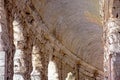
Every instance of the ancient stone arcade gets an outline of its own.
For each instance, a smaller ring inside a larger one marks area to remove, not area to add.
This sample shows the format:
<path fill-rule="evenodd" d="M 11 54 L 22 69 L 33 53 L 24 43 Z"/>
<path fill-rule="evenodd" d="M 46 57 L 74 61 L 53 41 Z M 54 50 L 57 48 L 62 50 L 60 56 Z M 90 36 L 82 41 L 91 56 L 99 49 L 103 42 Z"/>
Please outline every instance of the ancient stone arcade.
<path fill-rule="evenodd" d="M 120 80 L 120 0 L 0 0 L 0 80 Z"/>

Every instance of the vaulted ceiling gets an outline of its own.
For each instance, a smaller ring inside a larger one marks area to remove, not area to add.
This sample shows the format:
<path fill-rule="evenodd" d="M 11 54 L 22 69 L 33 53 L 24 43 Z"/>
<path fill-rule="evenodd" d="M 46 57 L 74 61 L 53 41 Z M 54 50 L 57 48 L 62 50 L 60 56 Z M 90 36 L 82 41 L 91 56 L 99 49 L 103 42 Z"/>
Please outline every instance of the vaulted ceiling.
<path fill-rule="evenodd" d="M 100 8 L 99 1 L 97 0 L 40 0 L 42 1 L 36 0 L 32 0 L 32 2 L 38 10 L 43 20 L 46 24 L 52 35 L 57 39 L 68 49 L 74 54 L 76 55 L 84 61 L 89 64 L 101 70 L 103 70 L 103 53 L 102 34 L 102 27 L 100 13 Z"/>

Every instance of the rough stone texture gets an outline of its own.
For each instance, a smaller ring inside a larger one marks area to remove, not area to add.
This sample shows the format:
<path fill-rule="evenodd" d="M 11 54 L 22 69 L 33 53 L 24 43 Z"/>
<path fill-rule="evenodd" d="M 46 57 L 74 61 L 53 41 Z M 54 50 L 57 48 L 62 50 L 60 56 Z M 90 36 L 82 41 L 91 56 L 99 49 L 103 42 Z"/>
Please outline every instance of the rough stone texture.
<path fill-rule="evenodd" d="M 67 76 L 66 80 L 75 80 L 75 78 L 74 73 L 73 75 L 70 71 Z"/>
<path fill-rule="evenodd" d="M 40 40 L 36 39 L 35 38 L 32 52 L 32 63 L 33 69 L 31 75 L 31 80 L 42 80 L 44 74 L 43 73 L 45 72 L 42 71 L 43 67 L 41 60 L 42 60 L 42 56 L 40 52 L 40 46 L 39 48 L 40 44 L 39 46 L 39 41 Z"/>
<path fill-rule="evenodd" d="M 12 26 L 13 18 L 13 11 L 14 5 L 11 4 L 13 4 L 13 0 L 9 1 L 10 0 L 4 0 L 5 2 L 4 6 L 5 6 L 6 11 L 6 15 L 7 25 L 8 30 L 6 31 L 7 35 L 4 35 L 4 37 L 8 35 L 9 36 L 5 38 L 4 42 L 6 46 L 8 46 L 6 50 L 6 54 L 7 52 L 5 59 L 6 57 L 6 64 L 5 69 L 6 67 L 6 73 L 5 80 L 13 80 L 13 63 L 14 65 L 13 61 L 15 48 L 13 41 L 13 24 Z"/>
<path fill-rule="evenodd" d="M 6 1 L 5 3 L 9 6 L 11 7 L 7 9 L 8 20 L 10 26 L 12 22 L 14 22 L 13 26 L 10 31 L 11 39 L 10 38 L 11 43 L 13 43 L 13 39 L 16 48 L 15 55 L 12 52 L 7 58 L 7 62 L 10 63 L 11 60 L 13 62 L 12 56 L 14 58 L 14 80 L 46 80 L 50 79 L 52 77 L 56 80 L 71 80 L 69 79 L 76 80 L 103 80 L 103 58 L 102 35 L 102 29 L 101 20 L 99 12 L 100 12 L 102 17 L 104 17 L 104 14 L 102 10 L 103 5 L 104 1 L 101 0 L 101 7 L 99 7 L 99 1 L 97 0 L 13 0 L 9 1 L 5 0 Z M 49 78 L 49 66 L 50 65 L 48 65 L 51 59 L 52 56 L 52 61 L 54 61 L 56 65 L 53 73 L 57 74 L 52 76 Z M 11 72 L 9 70 L 8 75 L 11 79 L 4 79 L 7 80 L 12 80 L 13 73 L 12 71 L 13 67 L 13 63 L 10 65 L 8 64 L 6 67 L 10 68 Z M 12 36 L 14 34 L 14 38 L 14 40 Z M 12 13 L 8 14 L 10 11 Z M 72 75 L 73 79 L 69 77 L 71 77 Z M 13 33 L 12 29 L 15 32 Z M 12 66 L 11 68 L 9 67 L 8 66 Z M 14 46 L 9 46 L 12 47 Z"/>
<path fill-rule="evenodd" d="M 30 80 L 32 69 L 32 50 L 33 40 L 32 42 L 33 38 L 33 35 L 31 31 L 32 30 L 27 29 L 27 26 L 25 22 L 24 24 L 24 20 L 22 21 L 20 17 L 22 15 L 18 14 L 18 11 L 16 10 L 13 16 L 14 18 L 13 24 L 14 36 L 14 42 L 16 49 L 14 57 L 14 74 L 15 72 L 14 76 L 14 80 L 20 80 L 18 79 L 23 80 Z"/>
<path fill-rule="evenodd" d="M 8 14 L 8 12 L 12 6 L 7 7 L 7 6 L 4 5 L 8 5 L 6 1 L 5 3 L 4 0 L 0 0 L 0 55 L 1 53 L 0 62 L 1 62 L 0 65 L 0 79 L 3 80 L 12 80 L 12 77 L 10 76 L 13 76 L 13 67 L 12 69 L 13 65 L 13 60 L 14 52 L 13 39 L 12 26 L 11 21 L 12 23 L 12 17 L 9 17 L 12 15 L 10 11 Z"/>
<path fill-rule="evenodd" d="M 111 19 L 106 23 L 107 29 L 106 28 L 106 33 L 105 44 L 106 42 L 105 49 L 105 61 L 104 59 L 105 65 L 106 63 L 104 70 L 105 68 L 105 72 L 107 72 L 108 80 L 110 79 L 113 80 L 119 80 L 120 78 L 119 69 L 120 69 L 119 65 L 120 63 L 119 58 L 120 58 L 119 54 L 120 50 L 119 41 L 119 24 L 120 20 L 118 19 Z M 109 67 L 108 65 L 109 63 Z"/>
<path fill-rule="evenodd" d="M 26 38 L 24 37 L 26 30 L 25 31 L 23 25 L 22 25 L 20 20 L 19 19 L 17 15 L 14 16 L 15 18 L 13 22 L 14 37 L 14 42 L 16 49 L 14 57 L 14 80 L 19 80 L 19 77 L 21 77 L 20 80 L 22 79 L 23 80 L 26 78 L 24 76 L 27 69 L 26 62 L 25 64 L 26 56 L 25 58 L 26 54 L 24 50 L 26 49 L 23 49 L 27 46 L 26 43 Z"/>
<path fill-rule="evenodd" d="M 120 33 L 119 35 L 120 27 L 119 29 L 120 25 L 120 16 L 119 18 L 120 10 L 119 12 L 120 6 L 120 1 L 118 0 L 106 0 L 106 2 L 104 4 L 109 6 L 104 6 L 104 21 L 105 19 L 104 24 L 104 45 L 105 43 L 104 48 L 104 68 L 105 76 L 105 80 L 119 80 L 120 78 L 120 65 L 119 67 L 120 63 L 120 45 L 119 47 L 120 41 Z"/>
<path fill-rule="evenodd" d="M 99 25 L 99 18 L 95 17 L 98 16 L 98 12 L 94 10 L 89 10 L 88 12 L 87 8 L 90 7 L 95 7 L 94 3 L 96 3 L 97 2 L 92 3 L 92 0 L 89 5 L 87 4 L 87 0 L 85 1 L 77 1 L 79 0 L 71 1 L 61 1 L 41 1 L 37 0 L 29 1 L 19 0 L 15 3 L 17 4 L 17 9 L 19 13 L 22 20 L 25 20 L 25 22 L 28 26 L 28 28 L 32 30 L 37 39 L 39 39 L 40 51 L 40 53 L 43 59 L 41 61 L 43 66 L 44 76 L 48 75 L 47 74 L 47 67 L 49 60 L 48 55 L 52 53 L 55 57 L 58 68 L 59 76 L 60 80 L 64 80 L 67 76 L 67 73 L 71 72 L 76 73 L 76 77 L 78 80 L 81 79 L 92 79 L 90 80 L 97 79 L 102 79 L 103 72 L 102 71 L 103 57 L 101 36 L 102 32 L 102 28 Z M 88 7 L 83 7 L 85 6 L 83 5 L 88 5 Z M 98 20 L 96 23 L 94 19 Z M 78 15 L 80 16 L 82 17 L 78 17 Z M 90 13 L 93 12 L 95 13 Z"/>

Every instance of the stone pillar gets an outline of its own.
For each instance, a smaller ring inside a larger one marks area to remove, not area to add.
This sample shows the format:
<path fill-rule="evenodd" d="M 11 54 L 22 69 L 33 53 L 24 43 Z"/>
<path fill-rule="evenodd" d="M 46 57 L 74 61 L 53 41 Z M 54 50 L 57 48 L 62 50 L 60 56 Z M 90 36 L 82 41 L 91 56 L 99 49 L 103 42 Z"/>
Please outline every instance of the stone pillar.
<path fill-rule="evenodd" d="M 40 44 L 35 41 L 35 43 L 33 47 L 32 54 L 32 63 L 33 69 L 31 75 L 31 80 L 43 80 L 41 75 L 43 75 L 42 72 L 42 67 L 43 67 L 41 62 L 40 49 L 38 44 Z"/>
<path fill-rule="evenodd" d="M 12 15 L 8 15 L 7 11 L 8 11 L 6 7 L 3 6 L 7 4 L 3 1 L 5 0 L 0 0 L 0 79 L 3 80 L 12 80 L 13 74 L 13 56 L 14 52 L 13 49 L 14 47 L 12 41 L 13 41 L 12 38 L 13 38 L 12 33 L 12 27 L 11 22 L 13 22 L 9 20 L 11 20 L 10 17 Z"/>
<path fill-rule="evenodd" d="M 4 0 L 5 4 L 4 5 L 6 10 L 6 14 L 7 17 L 6 16 L 7 23 L 7 27 L 6 32 L 8 35 L 8 39 L 7 37 L 3 39 L 5 40 L 4 41 L 5 45 L 9 45 L 8 50 L 5 52 L 7 52 L 6 59 L 6 75 L 8 75 L 4 78 L 7 80 L 13 80 L 13 75 L 14 73 L 13 68 L 14 64 L 13 60 L 14 56 L 15 48 L 13 40 L 13 24 L 12 26 L 13 20 L 13 16 L 14 12 L 13 14 L 14 8 L 14 4 L 13 0 Z M 7 36 L 7 35 L 4 35 L 4 37 Z M 1 14 L 3 14 L 6 15 L 4 13 Z"/>
<path fill-rule="evenodd" d="M 74 70 L 75 70 L 73 75 L 75 75 L 75 80 L 79 80 L 79 72 L 80 64 L 81 63 L 77 62 Z"/>
<path fill-rule="evenodd" d="M 17 15 L 16 14 L 15 19 L 13 23 L 14 27 L 14 41 L 16 48 L 16 50 L 14 58 L 14 74 L 15 72 L 14 76 L 14 80 L 30 80 L 30 75 L 32 71 L 32 44 L 33 42 L 32 39 L 33 41 L 32 36 L 32 32 L 29 32 L 31 31 L 27 28 L 25 23 L 21 23 L 24 22 L 19 18 L 21 17 Z"/>
<path fill-rule="evenodd" d="M 119 80 L 120 78 L 120 19 L 110 18 L 112 19 L 109 19 L 106 23 L 107 28 L 106 30 L 106 34 L 105 47 L 104 47 L 105 49 L 104 56 L 105 54 L 104 59 L 104 64 L 105 62 L 104 70 L 106 74 L 106 80 Z"/>
<path fill-rule="evenodd" d="M 25 54 L 24 50 L 25 44 L 25 39 L 23 33 L 24 29 L 23 31 L 23 27 L 18 19 L 17 21 L 17 18 L 19 18 L 15 16 L 16 19 L 15 19 L 13 23 L 14 31 L 14 42 L 16 49 L 14 57 L 14 80 L 25 80 L 24 77 L 26 71 L 25 62 Z"/>
<path fill-rule="evenodd" d="M 119 80 L 120 78 L 120 0 L 105 0 L 104 13 L 104 28 L 103 26 L 104 34 L 104 38 L 103 36 L 104 40 L 104 68 L 105 76 L 105 80 Z"/>
<path fill-rule="evenodd" d="M 0 67 L 0 79 L 5 80 L 4 77 L 4 76 L 8 76 L 6 75 L 5 74 L 5 57 L 6 53 L 5 48 L 6 47 L 8 46 L 5 46 L 4 41 L 3 37 L 2 39 L 3 35 L 7 35 L 6 37 L 8 37 L 8 34 L 6 34 L 6 31 L 4 31 L 4 27 L 7 28 L 6 16 L 5 13 L 4 4 L 4 0 L 1 0 L 0 3 L 0 56 L 1 54 L 0 59 L 0 64 L 1 62 Z"/>
<path fill-rule="evenodd" d="M 32 64 L 32 52 L 33 40 L 33 36 L 31 30 L 27 28 L 23 28 L 26 30 L 25 35 L 25 44 L 26 44 L 24 48 L 25 56 L 25 60 L 24 58 L 25 62 L 26 72 L 25 71 L 24 76 L 25 80 L 31 80 L 31 77 L 32 67 L 33 69 Z M 26 25 L 25 24 L 25 26 L 26 26 Z"/>

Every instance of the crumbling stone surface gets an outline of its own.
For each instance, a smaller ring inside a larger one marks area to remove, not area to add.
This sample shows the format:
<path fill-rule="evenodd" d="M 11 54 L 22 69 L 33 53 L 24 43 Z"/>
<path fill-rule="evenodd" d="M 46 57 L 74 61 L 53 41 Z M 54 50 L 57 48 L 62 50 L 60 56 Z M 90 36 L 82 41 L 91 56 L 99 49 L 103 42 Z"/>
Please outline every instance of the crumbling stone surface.
<path fill-rule="evenodd" d="M 13 19 L 12 16 L 12 12 L 13 11 L 9 12 L 12 7 L 13 9 L 13 6 L 9 6 L 8 2 L 7 1 L 7 0 L 6 1 L 6 2 L 3 0 L 1 0 L 0 3 L 0 55 L 1 53 L 0 62 L 1 62 L 0 67 L 1 72 L 0 73 L 0 79 L 5 80 L 10 80 L 14 79 L 10 76 L 13 76 L 13 70 L 12 66 L 13 68 L 13 64 L 14 48 L 13 39 L 13 35 L 12 31 L 13 33 L 12 24 Z M 6 7 L 7 6 L 9 7 Z"/>
<path fill-rule="evenodd" d="M 85 69 L 90 68 L 91 71 L 87 73 L 84 69 L 84 68 L 77 72 L 82 72 L 87 75 L 91 77 L 91 79 L 94 79 L 94 74 L 98 69 L 98 74 L 102 73 L 102 60 L 103 60 L 101 44 L 102 42 L 100 38 L 102 36 L 100 35 L 102 32 L 102 28 L 99 27 L 98 23 L 91 22 L 83 17 L 79 18 L 77 14 L 76 15 L 73 13 L 75 13 L 80 10 L 75 10 L 74 11 L 71 6 L 72 6 L 77 9 L 79 6 L 81 2 L 79 2 L 76 0 L 74 2 L 70 1 L 71 3 L 63 1 L 63 2 L 64 3 L 66 3 L 66 5 L 59 2 L 62 2 L 62 1 L 50 1 L 49 2 L 43 1 L 33 0 L 35 1 L 27 1 L 21 0 L 23 1 L 17 1 L 16 4 L 20 4 L 19 6 L 17 5 L 17 10 L 20 10 L 21 18 L 21 19 L 25 20 L 25 22 L 28 26 L 29 29 L 32 29 L 33 32 L 37 39 L 38 38 L 39 39 L 40 51 L 41 54 L 44 54 L 44 58 L 47 58 L 49 54 L 53 54 L 57 59 L 58 57 L 58 63 L 55 63 L 59 66 L 61 66 L 61 71 L 57 71 L 61 74 L 61 76 L 59 75 L 61 79 L 61 80 L 65 79 L 66 76 L 67 78 L 67 73 L 75 71 L 76 74 L 75 68 L 76 70 L 76 66 L 79 62 L 79 66 L 85 65 L 83 66 L 87 67 Z M 46 63 L 46 59 L 44 59 L 45 63 L 41 65 L 44 65 L 45 75 L 47 75 L 47 68 L 49 60 L 49 57 Z M 59 13 L 60 11 L 64 13 L 62 14 L 63 13 L 60 14 L 55 13 L 56 11 Z M 70 18 L 68 15 L 73 15 L 73 14 L 76 16 L 74 16 Z M 78 8 L 80 9 L 81 12 L 85 12 L 83 9 Z M 83 79 L 87 79 L 87 76 L 86 78 L 84 74 L 83 76 Z M 64 8 L 60 7 L 63 6 L 67 6 L 69 7 Z M 80 15 L 83 15 L 83 13 L 77 13 Z M 83 25 L 80 23 L 78 22 L 82 22 L 85 24 Z M 80 26 L 76 25 L 73 24 L 80 24 Z M 67 66 L 66 67 L 64 70 L 63 66 Z M 73 10 L 72 13 L 71 14 L 70 10 Z M 88 11 L 84 14 L 87 15 Z M 79 74 L 80 73 L 77 74 L 82 76 L 81 73 Z M 73 20 L 74 18 L 75 17 L 76 21 Z M 93 4 L 91 3 L 89 6 L 90 6 Z M 62 16 L 66 16 L 65 18 Z M 72 23 L 73 25 L 69 24 Z M 65 12 L 67 11 L 68 9 L 68 12 Z M 74 22 L 74 23 L 71 22 L 75 21 Z M 66 9 L 66 11 L 65 10 L 63 9 Z M 79 20 L 82 19 L 84 20 Z M 93 27 L 88 27 L 91 26 Z M 76 7 L 75 5 L 76 3 Z M 94 40 L 95 38 L 95 42 Z"/>
<path fill-rule="evenodd" d="M 13 28 L 14 32 L 12 35 L 14 34 L 14 44 L 16 48 L 15 54 L 14 57 L 14 80 L 46 80 L 50 80 L 48 72 L 50 60 L 54 61 L 56 69 L 52 74 L 56 73 L 56 77 L 53 75 L 54 80 L 69 80 L 71 79 L 69 75 L 72 75 L 72 80 L 103 80 L 103 58 L 102 39 L 101 41 L 102 33 L 102 29 L 100 21 L 101 21 L 99 14 L 99 2 L 95 0 L 13 0 L 12 4 L 14 8 L 12 9 L 13 13 L 14 14 L 9 16 L 12 17 L 13 23 L 17 23 L 18 24 L 13 24 Z"/>
<path fill-rule="evenodd" d="M 103 35 L 104 41 L 104 67 L 105 79 L 108 80 L 119 80 L 120 78 L 120 72 L 119 70 L 120 66 L 119 68 L 120 62 L 120 55 L 119 57 L 120 53 L 119 55 L 120 51 L 120 48 L 119 43 L 120 45 L 119 40 L 120 42 L 119 37 L 120 37 L 119 32 L 120 28 L 119 30 L 120 24 L 119 25 L 120 21 L 119 15 L 120 13 L 119 8 L 120 10 L 120 8 L 119 4 L 120 6 L 120 1 L 118 0 L 109 0 L 111 1 L 106 0 L 106 2 L 104 4 L 104 16 L 103 17 L 105 18 L 104 23 L 104 28 L 103 26 L 104 32 L 104 37 Z M 105 6 L 105 5 L 109 5 L 107 6 Z"/>

